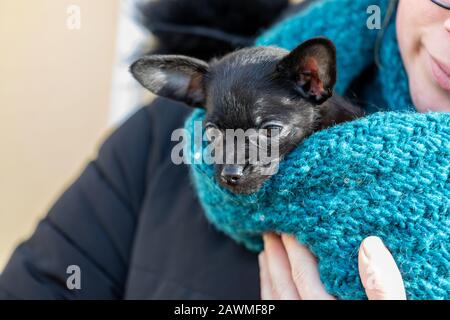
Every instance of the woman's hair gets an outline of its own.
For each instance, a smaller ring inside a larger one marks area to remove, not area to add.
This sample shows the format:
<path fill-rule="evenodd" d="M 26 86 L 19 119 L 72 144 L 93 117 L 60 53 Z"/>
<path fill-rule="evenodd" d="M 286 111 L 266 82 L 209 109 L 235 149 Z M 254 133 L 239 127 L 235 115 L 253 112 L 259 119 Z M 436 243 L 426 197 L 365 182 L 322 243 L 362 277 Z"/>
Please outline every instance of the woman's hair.
<path fill-rule="evenodd" d="M 379 33 L 378 34 L 377 39 L 375 45 L 375 62 L 378 68 L 382 68 L 382 67 L 379 56 L 379 52 L 384 34 L 385 30 L 391 21 L 394 17 L 394 14 L 398 5 L 399 0 L 390 0 L 390 2 L 385 15 L 382 27 Z"/>
<path fill-rule="evenodd" d="M 238 48 L 253 45 L 255 37 L 263 30 L 269 27 L 289 5 L 289 0 L 153 0 L 146 0 L 139 7 L 139 17 L 144 27 L 152 33 L 156 40 L 153 45 L 152 53 L 163 54 L 180 54 L 205 60 L 209 60 L 214 57 L 221 56 Z"/>

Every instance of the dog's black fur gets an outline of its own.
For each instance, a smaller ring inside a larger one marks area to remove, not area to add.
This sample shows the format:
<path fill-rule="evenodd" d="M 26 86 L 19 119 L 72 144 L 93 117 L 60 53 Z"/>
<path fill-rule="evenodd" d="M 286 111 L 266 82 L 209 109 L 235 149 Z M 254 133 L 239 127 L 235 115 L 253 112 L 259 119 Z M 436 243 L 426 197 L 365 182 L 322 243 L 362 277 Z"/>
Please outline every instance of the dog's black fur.
<path fill-rule="evenodd" d="M 364 112 L 337 95 L 333 95 L 333 89 L 336 79 L 336 52 L 332 42 L 324 38 L 315 38 L 301 44 L 290 52 L 276 47 L 257 47 L 240 49 L 208 63 L 194 58 L 176 55 L 149 55 L 138 60 L 131 67 L 131 72 L 141 84 L 155 94 L 184 102 L 193 107 L 201 107 L 206 109 L 205 126 L 223 132 L 227 129 L 279 129 L 279 161 L 313 132 L 363 116 Z M 223 186 L 236 193 L 252 193 L 258 190 L 269 176 L 261 174 L 266 166 L 246 163 L 242 164 L 235 163 L 223 165 L 216 164 L 216 178 Z"/>

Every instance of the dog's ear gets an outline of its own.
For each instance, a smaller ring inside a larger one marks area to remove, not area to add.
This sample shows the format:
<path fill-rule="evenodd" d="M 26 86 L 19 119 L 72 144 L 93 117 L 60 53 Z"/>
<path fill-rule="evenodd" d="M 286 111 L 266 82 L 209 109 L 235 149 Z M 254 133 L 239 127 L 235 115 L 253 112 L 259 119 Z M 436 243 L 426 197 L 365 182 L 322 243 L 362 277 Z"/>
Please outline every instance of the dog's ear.
<path fill-rule="evenodd" d="M 148 55 L 138 60 L 131 65 L 130 71 L 135 78 L 146 88 L 154 94 L 183 102 L 194 107 L 202 107 L 205 102 L 204 77 L 208 70 L 208 64 L 203 61 L 189 57 L 173 55 Z"/>
<path fill-rule="evenodd" d="M 295 90 L 305 98 L 316 104 L 321 104 L 327 100 L 332 94 L 336 79 L 336 49 L 333 43 L 329 40 L 325 38 L 313 38 L 301 44 L 292 51 L 277 64 L 277 71 L 282 77 L 286 77 L 294 83 Z"/>

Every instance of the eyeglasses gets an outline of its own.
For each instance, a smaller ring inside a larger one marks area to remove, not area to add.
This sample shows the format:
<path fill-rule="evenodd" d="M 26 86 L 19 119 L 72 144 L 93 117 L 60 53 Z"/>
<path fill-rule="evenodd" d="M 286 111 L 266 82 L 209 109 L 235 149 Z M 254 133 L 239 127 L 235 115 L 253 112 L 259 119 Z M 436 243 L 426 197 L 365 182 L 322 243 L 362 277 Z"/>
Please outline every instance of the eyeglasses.
<path fill-rule="evenodd" d="M 450 10 L 450 0 L 431 0 L 432 2 L 445 9 Z"/>

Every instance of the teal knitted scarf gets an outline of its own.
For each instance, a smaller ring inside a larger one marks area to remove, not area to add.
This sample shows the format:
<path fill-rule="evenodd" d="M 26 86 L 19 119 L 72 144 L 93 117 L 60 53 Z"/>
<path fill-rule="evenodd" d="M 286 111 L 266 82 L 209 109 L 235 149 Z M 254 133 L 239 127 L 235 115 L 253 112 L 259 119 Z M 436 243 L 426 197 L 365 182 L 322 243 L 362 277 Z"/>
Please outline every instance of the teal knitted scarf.
<path fill-rule="evenodd" d="M 212 166 L 205 164 L 192 164 L 192 177 L 201 203 L 209 220 L 219 229 L 251 250 L 262 250 L 261 234 L 270 231 L 292 234 L 302 243 L 308 246 L 318 259 L 320 274 L 328 292 L 342 299 L 365 299 L 365 294 L 359 278 L 357 259 L 359 245 L 366 236 L 375 235 L 381 237 L 392 253 L 402 273 L 408 297 L 412 299 L 450 299 L 450 222 L 449 218 L 450 196 L 449 174 L 450 168 L 450 115 L 446 113 L 416 114 L 410 97 L 407 78 L 400 55 L 396 38 L 395 14 L 384 30 L 378 51 L 380 64 L 370 81 L 363 85 L 359 98 L 380 110 L 364 118 L 316 133 L 307 139 L 281 163 L 279 173 L 266 182 L 260 191 L 251 195 L 235 195 L 220 187 L 214 180 Z M 384 15 L 388 7 L 388 0 L 329 0 L 319 2 L 274 27 L 257 40 L 257 45 L 271 45 L 291 49 L 303 41 L 316 36 L 326 36 L 335 42 L 338 55 L 338 79 L 336 93 L 345 94 L 365 70 L 374 65 L 376 45 L 380 30 L 369 30 L 366 25 L 368 5 L 378 4 Z M 204 111 L 195 111 L 186 123 L 186 129 L 193 131 L 193 121 L 203 119 Z M 201 150 L 202 146 L 195 145 L 192 154 Z"/>

